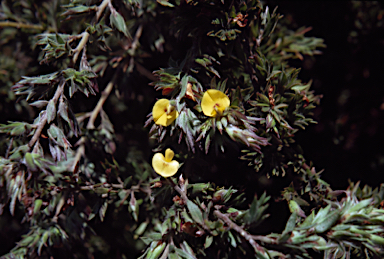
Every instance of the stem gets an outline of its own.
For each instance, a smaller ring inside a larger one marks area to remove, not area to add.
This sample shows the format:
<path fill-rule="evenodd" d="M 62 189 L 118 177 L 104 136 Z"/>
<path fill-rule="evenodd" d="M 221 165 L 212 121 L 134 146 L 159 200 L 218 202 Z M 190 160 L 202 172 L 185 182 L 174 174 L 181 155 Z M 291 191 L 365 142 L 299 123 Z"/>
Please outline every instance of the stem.
<path fill-rule="evenodd" d="M 258 244 L 257 244 L 255 240 L 259 240 L 260 241 L 272 244 L 277 242 L 275 240 L 267 237 L 259 236 L 254 236 L 252 235 L 232 221 L 227 215 L 222 213 L 217 209 L 215 209 L 214 214 L 216 216 L 220 219 L 224 221 L 229 227 L 237 232 L 249 242 L 249 243 L 254 249 L 257 254 L 261 253 L 264 254 L 266 253 L 264 249 Z M 189 200 L 185 192 L 181 191 L 183 190 L 171 180 L 167 179 L 168 181 L 174 189 L 178 192 L 185 203 Z M 209 230 L 210 233 L 210 229 L 205 226 L 203 226 L 205 230 Z"/>
<path fill-rule="evenodd" d="M 36 142 L 39 138 L 41 134 L 41 133 L 45 126 L 47 122 L 47 115 L 45 110 L 42 115 L 41 121 L 40 121 L 36 130 L 32 138 L 29 142 L 28 145 L 29 149 L 33 147 Z M 56 105 L 57 101 L 63 93 L 66 80 L 62 80 L 57 88 L 57 89 L 53 98 L 52 99 L 55 105 Z"/>
<path fill-rule="evenodd" d="M 277 243 L 276 239 L 267 237 L 266 236 L 252 235 L 252 239 L 260 241 L 264 243 L 273 244 L 277 244 Z"/>
<path fill-rule="evenodd" d="M 87 43 L 90 35 L 87 31 L 85 31 L 81 34 L 82 36 L 82 38 L 79 43 L 77 47 L 73 50 L 74 54 L 73 58 L 72 60 L 75 64 L 81 51 Z M 103 1 L 97 8 L 96 18 L 95 23 L 99 20 L 106 7 L 110 2 L 112 0 L 103 0 Z"/>
<path fill-rule="evenodd" d="M 220 219 L 224 221 L 229 227 L 237 232 L 249 242 L 249 243 L 254 249 L 256 253 L 260 253 L 265 254 L 265 252 L 263 248 L 255 242 L 252 235 L 250 234 L 231 220 L 228 216 L 222 213 L 218 210 L 215 210 L 213 213 Z"/>
<path fill-rule="evenodd" d="M 44 30 L 44 27 L 42 25 L 28 24 L 18 22 L 4 21 L 2 22 L 0 22 L 0 27 L 12 27 L 20 29 L 21 28 L 26 29 L 43 30 Z"/>
<path fill-rule="evenodd" d="M 81 51 L 85 46 L 88 41 L 90 34 L 86 31 L 82 33 L 82 37 L 77 47 L 73 50 L 74 54 L 73 59 L 73 63 L 76 63 L 78 57 Z"/>
<path fill-rule="evenodd" d="M 157 77 L 152 74 L 152 73 L 139 63 L 135 61 L 136 68 L 138 72 L 142 75 L 146 77 L 150 80 L 153 81 L 157 81 L 158 79 Z"/>
<path fill-rule="evenodd" d="M 82 137 L 78 143 L 80 143 L 80 145 L 76 151 L 75 157 L 70 170 L 71 170 L 71 172 L 75 173 L 78 164 L 82 156 L 83 154 L 84 156 L 85 148 L 84 144 L 85 140 L 85 137 Z"/>
<path fill-rule="evenodd" d="M 101 94 L 101 97 L 98 102 L 96 106 L 92 112 L 90 116 L 90 118 L 87 124 L 87 129 L 93 129 L 95 128 L 94 123 L 104 104 L 106 100 L 110 94 L 114 86 L 116 78 L 117 78 L 117 73 L 115 73 L 114 77 L 108 84 Z"/>
<path fill-rule="evenodd" d="M 167 178 L 168 181 L 171 185 L 180 195 L 186 205 L 189 200 L 185 192 L 177 185 L 171 180 Z M 212 234 L 211 230 L 203 221 L 203 224 L 201 224 L 201 227 L 206 231 L 211 234 Z M 200 225 L 199 223 L 198 225 Z"/>
<path fill-rule="evenodd" d="M 5 158 L 8 159 L 10 151 L 12 150 L 13 142 L 14 142 L 14 138 L 12 137 L 10 141 L 9 145 L 6 152 Z"/>
<path fill-rule="evenodd" d="M 106 7 L 110 2 L 110 0 L 103 0 L 103 1 L 98 7 L 97 13 L 96 16 L 96 20 L 97 22 L 100 18 L 103 12 Z"/>

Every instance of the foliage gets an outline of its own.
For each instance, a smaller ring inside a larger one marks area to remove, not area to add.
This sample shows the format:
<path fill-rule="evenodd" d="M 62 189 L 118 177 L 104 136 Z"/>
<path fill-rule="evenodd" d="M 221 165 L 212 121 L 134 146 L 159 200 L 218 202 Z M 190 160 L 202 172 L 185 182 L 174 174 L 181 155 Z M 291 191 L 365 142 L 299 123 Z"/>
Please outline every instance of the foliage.
<path fill-rule="evenodd" d="M 11 49 L 19 35 L 29 39 L 28 46 L 12 51 L 25 58 L 30 51 L 39 64 L 29 59 L 24 70 L 11 65 L 21 61 L 5 54 L 0 57 L 9 60 L 10 67 L 1 67 L 3 88 L 12 90 L 7 100 L 11 105 L 17 95 L 21 101 L 14 106 L 19 115 L 0 125 L 1 141 L 6 144 L 0 159 L 1 213 L 9 212 L 12 217 L 21 214 L 25 230 L 14 247 L 0 258 L 241 258 L 309 258 L 322 255 L 326 258 L 377 257 L 384 255 L 384 211 L 383 207 L 384 187 L 374 189 L 353 184 L 346 190 L 334 191 L 306 161 L 294 137 L 313 121 L 313 109 L 320 103 L 320 96 L 311 91 L 311 82 L 302 82 L 298 77 L 300 69 L 290 66 L 289 61 L 318 54 L 324 46 L 322 39 L 305 36 L 306 28 L 293 31 L 281 22 L 282 16 L 258 0 L 238 1 L 129 1 L 45 1 L 40 7 L 27 0 L 17 2 L 3 1 L 1 9 L 2 45 Z M 152 111 L 157 96 L 148 86 L 148 82 L 164 95 Z M 157 175 L 148 161 L 157 154 L 156 166 L 164 178 Z M 173 164 L 172 172 L 167 171 L 168 162 Z M 282 227 L 276 230 L 265 228 L 273 225 Z M 157 121 L 162 116 L 167 116 L 162 124 Z M 210 115 L 203 111 L 209 105 Z M 142 127 L 147 112 L 146 128 Z"/>

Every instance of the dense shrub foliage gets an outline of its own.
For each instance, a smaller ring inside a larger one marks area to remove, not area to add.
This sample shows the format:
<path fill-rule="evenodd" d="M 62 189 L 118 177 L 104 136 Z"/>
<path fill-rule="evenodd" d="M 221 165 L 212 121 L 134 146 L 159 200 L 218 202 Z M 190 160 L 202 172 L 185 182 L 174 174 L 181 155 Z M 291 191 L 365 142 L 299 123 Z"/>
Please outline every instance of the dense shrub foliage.
<path fill-rule="evenodd" d="M 292 66 L 293 61 L 320 54 L 325 47 L 322 39 L 305 35 L 310 28 L 293 29 L 277 10 L 258 0 L 237 1 L 217 0 L 162 0 L 42 1 L 22 0 L 18 1 L 2 1 L 0 21 L 0 44 L 3 50 L 0 56 L 1 104 L 2 115 L 0 156 L 0 226 L 8 238 L 4 245 L 2 258 L 287 258 L 381 258 L 384 254 L 384 185 L 375 189 L 352 182 L 347 190 L 333 190 L 303 153 L 296 141 L 296 135 L 314 122 L 313 112 L 322 97 L 311 89 L 312 81 L 304 82 L 299 79 L 300 68 Z"/>

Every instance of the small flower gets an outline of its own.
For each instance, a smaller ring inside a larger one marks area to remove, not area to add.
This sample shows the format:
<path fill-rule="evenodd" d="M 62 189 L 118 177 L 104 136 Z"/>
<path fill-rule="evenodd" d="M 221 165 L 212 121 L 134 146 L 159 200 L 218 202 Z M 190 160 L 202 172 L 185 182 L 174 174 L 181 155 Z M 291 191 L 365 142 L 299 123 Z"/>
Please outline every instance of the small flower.
<path fill-rule="evenodd" d="M 166 99 L 159 99 L 155 104 L 153 108 L 152 113 L 155 124 L 164 126 L 168 126 L 177 118 L 179 114 L 176 110 L 174 105 L 171 105 L 170 101 Z"/>
<path fill-rule="evenodd" d="M 206 116 L 213 117 L 220 116 L 224 111 L 230 104 L 230 101 L 227 95 L 222 92 L 218 90 L 212 89 L 210 89 L 205 92 L 202 99 L 201 106 L 203 112 Z"/>
<path fill-rule="evenodd" d="M 165 157 L 160 153 L 156 153 L 153 157 L 152 161 L 152 165 L 156 173 L 164 177 L 169 177 L 175 175 L 178 170 L 179 166 L 179 162 L 174 160 L 172 160 L 174 156 L 174 152 L 170 149 L 168 147 L 165 152 Z"/>

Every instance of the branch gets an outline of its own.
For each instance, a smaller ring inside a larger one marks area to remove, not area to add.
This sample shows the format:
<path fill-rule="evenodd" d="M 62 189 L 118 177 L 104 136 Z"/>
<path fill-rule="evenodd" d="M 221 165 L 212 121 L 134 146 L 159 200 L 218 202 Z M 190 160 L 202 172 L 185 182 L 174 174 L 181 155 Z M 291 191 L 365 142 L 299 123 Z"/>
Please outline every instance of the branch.
<path fill-rule="evenodd" d="M 171 180 L 167 178 L 168 181 L 175 190 L 180 194 L 183 201 L 186 205 L 189 200 L 187 196 L 185 191 L 184 191 L 177 185 Z M 204 223 L 200 226 L 207 232 L 212 234 L 212 232 L 210 228 L 206 225 Z M 200 225 L 199 223 L 198 225 Z"/>
<path fill-rule="evenodd" d="M 224 221 L 229 227 L 237 232 L 246 239 L 249 243 L 254 249 L 256 253 L 260 253 L 265 254 L 265 252 L 263 248 L 255 242 L 252 235 L 250 234 L 231 220 L 228 216 L 222 213 L 218 210 L 216 209 L 213 213 L 220 219 Z"/>
<path fill-rule="evenodd" d="M 82 35 L 81 39 L 79 43 L 75 49 L 73 51 L 74 55 L 73 56 L 73 60 L 72 58 L 73 63 L 76 63 L 78 57 L 81 51 L 85 46 L 88 41 L 90 34 L 86 31 L 79 35 Z"/>
<path fill-rule="evenodd" d="M 87 125 L 87 129 L 94 129 L 94 123 L 103 106 L 103 105 L 111 92 L 117 78 L 117 74 L 116 72 L 113 78 L 109 83 L 102 93 L 98 103 L 92 112 L 90 116 L 90 118 Z M 142 33 L 142 26 L 140 25 L 135 34 L 135 36 L 131 45 L 130 48 L 135 50 L 137 48 L 139 39 L 141 37 Z M 104 1 L 108 1 L 110 0 L 106 0 Z"/>
<path fill-rule="evenodd" d="M 103 2 L 98 6 L 96 16 L 96 23 L 99 20 L 103 12 L 107 5 L 109 5 L 110 1 L 111 0 L 103 0 Z"/>
<path fill-rule="evenodd" d="M 77 175 L 76 176 L 76 177 L 78 176 L 77 172 L 78 164 L 81 158 L 84 154 L 85 150 L 84 141 L 85 143 L 85 137 L 83 137 L 75 144 L 80 146 L 77 148 L 73 163 L 72 164 L 70 170 L 72 172 Z"/>
<path fill-rule="evenodd" d="M 47 111 L 43 112 L 42 117 L 36 130 L 32 138 L 29 142 L 28 145 L 29 149 L 36 143 L 40 136 L 42 131 L 44 128 L 47 122 L 47 114 L 46 112 Z M 58 98 L 63 94 L 64 88 L 66 81 L 64 80 L 62 80 L 57 88 L 57 89 L 53 98 L 52 99 L 54 103 L 54 105 L 56 105 Z"/>
<path fill-rule="evenodd" d="M 276 244 L 276 240 L 274 239 L 262 236 L 254 236 L 252 235 L 232 221 L 227 215 L 222 213 L 217 209 L 215 209 L 213 213 L 215 216 L 224 221 L 224 223 L 228 225 L 229 227 L 237 232 L 249 242 L 249 243 L 254 249 L 257 254 L 264 254 L 266 253 L 264 249 L 258 244 L 257 244 L 255 240 L 258 240 L 263 242 L 272 244 Z M 171 180 L 167 179 L 168 181 L 174 189 L 178 192 L 185 203 L 189 200 L 185 192 L 177 185 Z M 205 230 L 209 230 L 210 233 L 210 230 L 207 226 L 203 226 Z"/>
<path fill-rule="evenodd" d="M 92 112 L 90 116 L 90 118 L 87 124 L 87 129 L 93 129 L 95 128 L 94 123 L 104 104 L 106 100 L 110 94 L 115 84 L 115 81 L 117 77 L 117 73 L 115 73 L 114 77 L 108 84 L 101 94 L 101 97 L 98 102 L 96 106 Z"/>
<path fill-rule="evenodd" d="M 42 25 L 28 24 L 18 22 L 4 21 L 2 22 L 0 22 L 0 27 L 12 27 L 20 29 L 21 28 L 26 29 L 43 30 L 44 30 L 44 27 Z"/>
<path fill-rule="evenodd" d="M 87 43 L 90 35 L 87 31 L 85 31 L 81 34 L 82 36 L 82 37 L 78 45 L 73 51 L 74 55 L 72 60 L 75 64 L 81 51 Z M 103 1 L 97 8 L 96 18 L 95 23 L 97 23 L 106 7 L 110 2 L 112 0 L 103 0 Z"/>

